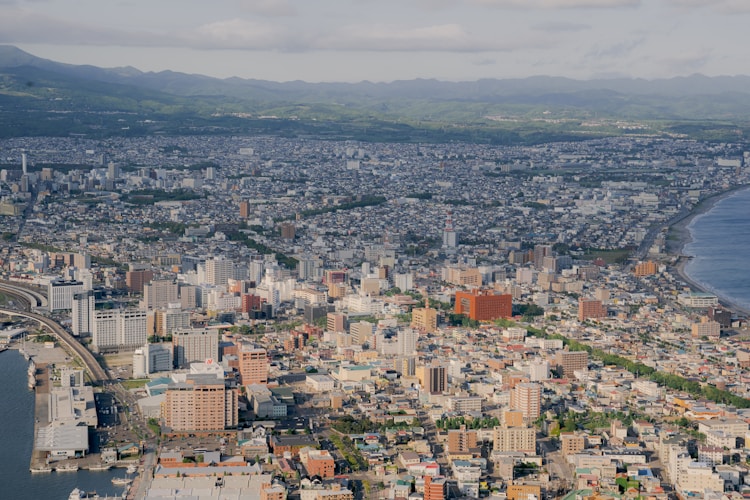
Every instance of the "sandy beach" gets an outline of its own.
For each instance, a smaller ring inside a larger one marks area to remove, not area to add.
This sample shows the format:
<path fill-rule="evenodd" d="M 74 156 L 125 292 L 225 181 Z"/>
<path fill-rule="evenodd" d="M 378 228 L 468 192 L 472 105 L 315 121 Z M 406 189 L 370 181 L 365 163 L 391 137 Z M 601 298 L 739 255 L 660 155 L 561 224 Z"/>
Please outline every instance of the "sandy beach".
<path fill-rule="evenodd" d="M 750 188 L 750 186 L 743 185 L 734 187 L 730 189 L 716 194 L 700 202 L 687 217 L 669 227 L 666 249 L 669 254 L 678 257 L 673 268 L 680 277 L 692 290 L 713 293 L 700 284 L 689 277 L 685 270 L 685 266 L 689 262 L 689 258 L 683 254 L 685 246 L 692 241 L 691 233 L 688 227 L 695 217 L 708 212 L 720 201 L 730 196 L 739 190 Z M 723 306 L 737 314 L 750 316 L 750 310 L 738 305 L 725 297 L 718 295 L 720 302 Z"/>

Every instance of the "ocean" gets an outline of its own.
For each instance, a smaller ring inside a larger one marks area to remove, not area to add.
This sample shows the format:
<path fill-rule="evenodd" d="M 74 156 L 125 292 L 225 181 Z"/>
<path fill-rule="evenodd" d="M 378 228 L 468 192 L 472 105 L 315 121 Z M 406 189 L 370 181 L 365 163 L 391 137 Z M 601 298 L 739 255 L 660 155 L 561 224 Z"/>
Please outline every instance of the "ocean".
<path fill-rule="evenodd" d="M 111 484 L 112 477 L 124 475 L 122 469 L 106 471 L 89 471 L 40 473 L 32 474 L 29 470 L 33 443 L 35 394 L 27 387 L 27 362 L 17 350 L 9 350 L 0 353 L 0 432 L 0 438 L 3 448 L 0 458 L 0 497 L 17 500 L 67 500 L 71 491 L 76 487 L 85 491 L 95 491 L 100 495 L 120 496 L 125 488 Z"/>
<path fill-rule="evenodd" d="M 737 191 L 719 201 L 708 211 L 695 217 L 688 226 L 693 241 L 684 246 L 683 253 L 692 257 L 685 267 L 685 273 L 694 281 L 710 292 L 745 309 L 750 311 L 750 262 L 747 257 L 750 246 L 750 188 Z"/>

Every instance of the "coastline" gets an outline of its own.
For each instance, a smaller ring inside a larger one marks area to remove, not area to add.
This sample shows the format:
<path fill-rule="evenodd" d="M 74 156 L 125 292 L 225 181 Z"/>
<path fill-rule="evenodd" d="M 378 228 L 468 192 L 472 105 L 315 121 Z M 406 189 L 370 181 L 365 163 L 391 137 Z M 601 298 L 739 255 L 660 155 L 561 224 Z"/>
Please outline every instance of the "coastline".
<path fill-rule="evenodd" d="M 672 266 L 682 281 L 686 283 L 691 290 L 711 293 L 715 293 L 690 277 L 686 272 L 685 268 L 690 258 L 683 253 L 685 246 L 693 241 L 689 226 L 695 218 L 712 210 L 716 204 L 739 191 L 750 189 L 750 185 L 737 186 L 715 194 L 703 200 L 685 217 L 668 228 L 667 253 L 677 258 Z M 720 304 L 737 315 L 750 316 L 750 310 L 737 304 L 727 297 L 717 294 Z"/>

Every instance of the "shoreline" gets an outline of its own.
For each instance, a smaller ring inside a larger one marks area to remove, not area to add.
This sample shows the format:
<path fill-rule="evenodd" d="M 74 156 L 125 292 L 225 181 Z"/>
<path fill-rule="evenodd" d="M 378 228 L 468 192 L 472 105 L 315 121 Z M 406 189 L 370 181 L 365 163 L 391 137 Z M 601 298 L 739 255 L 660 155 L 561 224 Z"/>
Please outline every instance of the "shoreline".
<path fill-rule="evenodd" d="M 709 212 L 721 201 L 740 191 L 750 189 L 750 183 L 731 188 L 708 197 L 703 200 L 684 218 L 669 227 L 666 252 L 676 259 L 672 266 L 681 279 L 691 290 L 715 294 L 718 298 L 721 305 L 737 315 L 750 316 L 750 309 L 739 305 L 730 299 L 709 289 L 689 276 L 685 268 L 690 259 L 684 252 L 685 246 L 693 241 L 689 226 L 695 218 Z"/>

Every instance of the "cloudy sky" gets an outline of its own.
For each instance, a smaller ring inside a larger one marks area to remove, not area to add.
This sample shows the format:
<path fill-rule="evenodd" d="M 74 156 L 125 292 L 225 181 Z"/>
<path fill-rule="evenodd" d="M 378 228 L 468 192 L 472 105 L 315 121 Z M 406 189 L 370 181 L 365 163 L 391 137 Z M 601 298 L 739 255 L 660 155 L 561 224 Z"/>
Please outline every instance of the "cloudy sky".
<path fill-rule="evenodd" d="M 172 70 L 221 77 L 234 76 L 282 81 L 390 81 L 399 79 L 432 78 L 454 81 L 551 75 L 583 79 L 621 76 L 655 78 L 702 73 L 708 75 L 750 74 L 750 59 L 746 49 L 750 20 L 750 0 L 132 0 L 0 0 L 0 43 L 13 44 L 37 56 L 74 64 L 91 64 L 105 67 L 132 66 L 145 71 Z"/>

